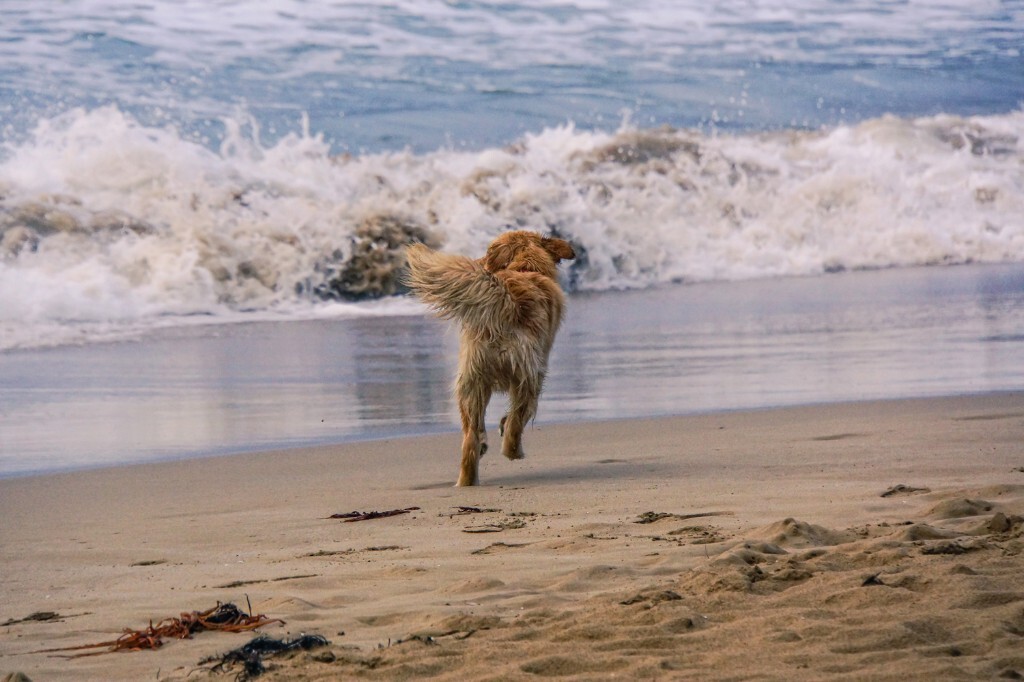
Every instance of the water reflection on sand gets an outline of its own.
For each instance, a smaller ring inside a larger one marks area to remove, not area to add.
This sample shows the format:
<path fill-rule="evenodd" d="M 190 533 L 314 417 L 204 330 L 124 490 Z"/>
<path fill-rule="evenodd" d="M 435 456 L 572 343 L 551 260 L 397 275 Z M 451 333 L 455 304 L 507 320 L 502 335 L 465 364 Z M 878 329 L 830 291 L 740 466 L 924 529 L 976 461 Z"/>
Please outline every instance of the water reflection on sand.
<path fill-rule="evenodd" d="M 686 413 L 840 401 L 1024 389 L 1024 265 L 926 268 L 735 283 L 683 285 L 653 290 L 574 295 L 554 353 L 537 420 L 542 423 Z M 0 475 L 4 475 L 405 434 L 455 430 L 458 418 L 450 393 L 457 353 L 458 335 L 447 323 L 419 316 L 214 326 L 162 331 L 140 341 L 0 353 Z M 500 395 L 492 402 L 487 421 L 495 425 L 503 409 Z"/>

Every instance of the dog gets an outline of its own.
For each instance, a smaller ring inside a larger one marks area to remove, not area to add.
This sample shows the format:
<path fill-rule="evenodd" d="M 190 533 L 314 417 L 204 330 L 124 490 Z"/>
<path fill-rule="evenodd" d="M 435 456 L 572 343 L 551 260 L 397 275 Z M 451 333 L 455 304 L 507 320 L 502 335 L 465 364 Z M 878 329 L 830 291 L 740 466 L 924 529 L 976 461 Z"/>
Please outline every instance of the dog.
<path fill-rule="evenodd" d="M 557 279 L 557 263 L 577 257 L 568 241 L 523 230 L 507 232 L 494 239 L 481 259 L 441 253 L 417 243 L 407 247 L 408 272 L 405 284 L 444 319 L 457 320 L 461 326 L 460 351 L 455 391 L 462 427 L 461 467 L 456 486 L 478 485 L 478 461 L 487 450 L 485 412 L 493 391 L 508 393 L 510 408 L 499 424 L 503 455 L 510 460 L 523 459 L 522 434 L 526 425 L 535 415 L 546 374 L 549 355 L 563 315 L 566 299 Z"/>

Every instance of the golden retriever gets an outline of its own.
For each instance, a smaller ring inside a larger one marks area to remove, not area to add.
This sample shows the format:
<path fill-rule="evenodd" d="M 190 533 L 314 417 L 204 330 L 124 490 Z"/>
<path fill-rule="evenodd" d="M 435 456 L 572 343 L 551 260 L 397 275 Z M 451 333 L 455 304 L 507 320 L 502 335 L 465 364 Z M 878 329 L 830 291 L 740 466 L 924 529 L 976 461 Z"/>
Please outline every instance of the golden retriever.
<path fill-rule="evenodd" d="M 549 354 L 562 317 L 565 299 L 557 279 L 557 262 L 576 257 L 569 242 L 528 231 L 509 231 L 492 241 L 484 257 L 478 260 L 434 251 L 419 243 L 407 247 L 408 273 L 406 282 L 410 289 L 445 318 L 461 322 L 460 358 L 455 390 L 460 412 L 462 431 L 461 468 L 456 486 L 469 486 L 478 484 L 478 460 L 487 450 L 484 413 L 494 390 L 509 394 L 509 410 L 501 420 L 502 454 L 509 459 L 523 459 L 522 431 L 535 414 L 546 372 Z"/>

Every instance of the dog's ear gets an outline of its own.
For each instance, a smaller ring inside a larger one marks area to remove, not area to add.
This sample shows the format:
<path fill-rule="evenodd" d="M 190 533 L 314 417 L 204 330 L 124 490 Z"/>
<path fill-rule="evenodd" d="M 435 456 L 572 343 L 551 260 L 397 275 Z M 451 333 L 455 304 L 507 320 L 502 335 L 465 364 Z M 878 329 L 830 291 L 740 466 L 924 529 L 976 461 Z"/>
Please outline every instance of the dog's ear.
<path fill-rule="evenodd" d="M 491 273 L 495 273 L 505 269 L 510 265 L 514 257 L 514 250 L 512 246 L 506 242 L 502 241 L 496 241 L 489 246 L 484 258 L 484 269 Z"/>
<path fill-rule="evenodd" d="M 554 257 L 556 261 L 563 260 L 570 260 L 575 258 L 576 254 L 569 242 L 561 239 L 544 237 L 541 240 L 542 247 Z"/>

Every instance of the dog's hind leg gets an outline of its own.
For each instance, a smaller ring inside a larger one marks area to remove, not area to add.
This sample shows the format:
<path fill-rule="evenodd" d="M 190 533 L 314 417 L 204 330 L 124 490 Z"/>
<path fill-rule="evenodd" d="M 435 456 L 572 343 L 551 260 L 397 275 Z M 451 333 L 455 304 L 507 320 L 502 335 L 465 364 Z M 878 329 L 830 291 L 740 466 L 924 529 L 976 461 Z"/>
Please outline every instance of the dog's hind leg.
<path fill-rule="evenodd" d="M 539 391 L 530 385 L 520 385 L 511 387 L 509 394 L 509 412 L 502 418 L 500 429 L 502 436 L 502 455 L 511 460 L 523 459 L 525 455 L 522 445 L 522 434 L 526 425 L 535 414 Z"/>
<path fill-rule="evenodd" d="M 478 484 L 478 467 L 479 459 L 487 449 L 484 417 L 487 403 L 490 396 L 488 391 L 473 390 L 466 388 L 460 384 L 457 389 L 463 436 L 461 455 L 461 466 L 457 486 L 470 486 Z"/>

